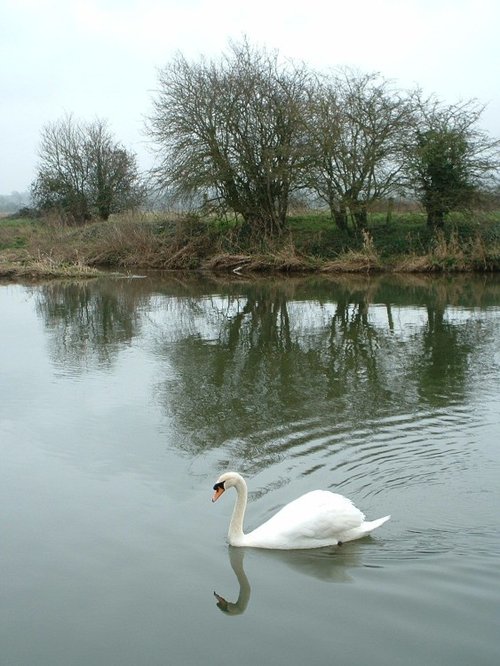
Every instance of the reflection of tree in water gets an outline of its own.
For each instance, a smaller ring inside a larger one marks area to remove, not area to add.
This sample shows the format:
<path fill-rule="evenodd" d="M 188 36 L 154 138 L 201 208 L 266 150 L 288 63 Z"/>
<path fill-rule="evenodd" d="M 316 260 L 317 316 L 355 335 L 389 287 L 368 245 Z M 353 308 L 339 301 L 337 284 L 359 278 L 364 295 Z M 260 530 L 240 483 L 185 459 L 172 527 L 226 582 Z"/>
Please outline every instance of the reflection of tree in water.
<path fill-rule="evenodd" d="M 247 461 L 260 454 L 264 442 L 273 441 L 275 454 L 279 455 L 282 430 L 285 450 L 290 432 L 299 438 L 302 425 L 308 437 L 315 424 L 351 429 L 387 414 L 414 412 L 422 403 L 425 407 L 452 404 L 466 393 L 477 348 L 483 348 L 492 328 L 484 325 L 483 314 L 471 314 L 457 321 L 449 317 L 449 305 L 473 307 L 499 303 L 498 284 L 472 280 L 432 281 L 416 277 L 402 281 L 394 278 L 349 278 L 208 283 L 176 278 L 55 283 L 35 288 L 37 310 L 51 333 L 51 351 L 56 364 L 77 373 L 90 366 L 112 364 L 120 350 L 141 332 L 152 334 L 154 349 L 173 371 L 158 387 L 158 398 L 183 434 L 182 448 L 197 453 L 232 441 Z"/>
<path fill-rule="evenodd" d="M 491 333 L 480 319 L 470 318 L 458 325 L 448 319 L 448 309 L 443 302 L 430 302 L 427 307 L 427 322 L 420 336 L 420 351 L 417 357 L 413 359 L 413 374 L 418 385 L 419 395 L 422 401 L 433 406 L 443 406 L 463 400 L 467 390 L 471 361 L 475 351 L 484 344 Z"/>
<path fill-rule="evenodd" d="M 247 447 L 252 447 L 252 433 L 274 429 L 280 425 L 314 418 L 323 413 L 337 414 L 335 420 L 349 417 L 354 408 L 364 410 L 381 398 L 380 386 L 384 383 L 376 359 L 380 347 L 379 334 L 367 318 L 365 301 L 352 303 L 347 296 L 334 305 L 334 312 L 324 309 L 322 323 L 318 325 L 316 308 L 306 303 L 288 302 L 283 292 L 257 288 L 247 292 L 247 300 L 236 315 L 221 322 L 220 337 L 216 344 L 208 343 L 200 336 L 191 336 L 179 340 L 172 358 L 177 370 L 176 379 L 167 386 L 168 403 L 187 433 L 195 433 L 191 437 L 194 448 L 216 446 L 223 440 L 242 437 Z M 314 325 L 308 327 L 308 317 L 316 319 Z"/>
<path fill-rule="evenodd" d="M 185 434 L 182 446 L 196 453 L 235 439 L 239 455 L 249 460 L 258 455 L 266 432 L 276 439 L 282 426 L 319 419 L 348 427 L 385 414 L 416 410 L 419 404 L 446 404 L 465 392 L 474 339 L 481 340 L 480 327 L 461 322 L 445 322 L 439 299 L 429 288 L 418 285 L 410 288 L 420 306 L 417 319 L 409 328 L 397 323 L 400 302 L 407 311 L 408 300 L 397 283 L 383 280 L 373 284 L 351 282 L 317 285 L 310 291 L 298 289 L 291 294 L 275 285 L 244 285 L 236 308 L 224 314 L 221 306 L 212 311 L 218 322 L 218 335 L 209 337 L 201 329 L 186 336 L 179 336 L 169 357 L 176 370 L 175 379 L 164 383 L 162 399 Z"/>
<path fill-rule="evenodd" d="M 135 280 L 133 285 L 124 280 L 109 280 L 105 281 L 57 282 L 43 285 L 37 289 L 36 309 L 51 333 L 51 352 L 55 362 L 59 365 L 74 371 L 82 370 L 91 365 L 106 365 L 110 364 L 123 344 L 128 342 L 138 333 L 140 321 L 138 308 L 144 300 L 149 298 L 149 294 L 143 292 L 143 286 L 139 280 Z"/>
<path fill-rule="evenodd" d="M 445 307 L 440 305 L 429 305 L 427 309 L 427 324 L 423 332 L 422 345 L 422 352 L 419 356 L 415 370 L 419 387 L 419 393 L 422 399 L 436 405 L 449 403 L 452 398 L 463 398 L 465 392 L 467 368 L 467 361 L 473 349 L 472 342 L 465 333 L 463 327 L 459 327 L 445 320 Z"/>

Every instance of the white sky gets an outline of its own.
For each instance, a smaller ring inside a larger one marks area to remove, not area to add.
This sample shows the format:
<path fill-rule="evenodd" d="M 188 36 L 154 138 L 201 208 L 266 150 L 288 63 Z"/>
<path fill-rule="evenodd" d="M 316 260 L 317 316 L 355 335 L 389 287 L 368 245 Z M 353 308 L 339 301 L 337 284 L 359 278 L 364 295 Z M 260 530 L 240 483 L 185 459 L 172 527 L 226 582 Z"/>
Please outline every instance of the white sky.
<path fill-rule="evenodd" d="M 278 50 L 282 56 L 305 62 L 316 69 L 347 64 L 368 72 L 377 71 L 405 89 L 418 85 L 428 94 L 434 93 L 448 103 L 475 97 L 487 106 L 482 125 L 494 136 L 500 137 L 500 0 L 240 0 L 0 0 L 0 194 L 26 190 L 34 178 L 41 127 L 70 112 L 83 121 L 99 117 L 108 120 L 116 138 L 138 154 L 141 168 L 149 167 L 152 160 L 143 131 L 144 119 L 149 113 L 158 70 L 179 50 L 189 58 L 220 55 L 227 47 L 228 40 L 247 36 L 251 43 Z"/>

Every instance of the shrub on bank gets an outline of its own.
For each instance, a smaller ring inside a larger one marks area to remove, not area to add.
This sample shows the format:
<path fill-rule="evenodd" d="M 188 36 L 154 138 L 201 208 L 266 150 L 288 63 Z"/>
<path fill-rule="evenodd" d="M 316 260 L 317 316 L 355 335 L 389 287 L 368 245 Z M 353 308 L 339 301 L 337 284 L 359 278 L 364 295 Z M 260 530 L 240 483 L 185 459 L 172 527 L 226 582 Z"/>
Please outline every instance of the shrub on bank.
<path fill-rule="evenodd" d="M 500 269 L 500 215 L 487 214 L 476 217 L 455 216 L 445 228 L 436 234 L 431 233 L 423 215 L 414 212 L 394 215 L 389 225 L 382 215 L 370 218 L 370 230 L 361 234 L 337 231 L 326 214 L 304 214 L 290 217 L 287 232 L 277 239 L 253 238 L 243 234 L 237 219 L 224 220 L 187 215 L 138 214 L 114 216 L 107 222 L 94 222 L 81 227 L 69 227 L 61 223 L 60 219 L 0 221 L 0 263 L 5 252 L 18 253 L 18 261 L 49 256 L 51 261 L 66 266 L 70 265 L 135 269 L 140 268 L 179 270 L 201 269 L 238 272 L 261 271 L 282 271 L 293 272 L 323 270 L 342 272 L 365 272 L 385 270 L 414 271 L 491 271 Z"/>

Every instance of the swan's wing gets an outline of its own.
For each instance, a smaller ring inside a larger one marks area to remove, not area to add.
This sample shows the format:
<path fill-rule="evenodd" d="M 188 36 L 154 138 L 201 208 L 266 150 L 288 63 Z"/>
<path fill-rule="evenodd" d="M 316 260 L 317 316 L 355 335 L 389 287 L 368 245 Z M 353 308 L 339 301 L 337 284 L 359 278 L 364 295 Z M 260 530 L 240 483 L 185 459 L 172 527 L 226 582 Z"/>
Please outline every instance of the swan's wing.
<path fill-rule="evenodd" d="M 314 541 L 322 541 L 330 539 L 335 539 L 337 535 L 359 526 L 363 521 L 365 517 L 363 513 L 353 505 L 351 501 L 343 496 L 327 491 L 316 490 L 308 493 L 289 503 L 270 519 L 251 533 L 252 537 L 261 539 L 263 538 L 275 540 L 282 542 L 297 543 L 309 540 Z"/>

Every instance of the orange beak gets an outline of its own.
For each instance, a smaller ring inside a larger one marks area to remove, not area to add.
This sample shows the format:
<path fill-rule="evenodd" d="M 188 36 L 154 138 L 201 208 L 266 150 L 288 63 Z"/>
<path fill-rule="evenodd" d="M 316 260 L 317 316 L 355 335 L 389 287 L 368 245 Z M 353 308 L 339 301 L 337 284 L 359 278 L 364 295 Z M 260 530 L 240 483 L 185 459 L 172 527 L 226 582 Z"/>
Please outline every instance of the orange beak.
<path fill-rule="evenodd" d="M 224 493 L 224 489 L 222 486 L 218 486 L 215 490 L 214 494 L 212 498 L 212 502 L 214 502 Z"/>

